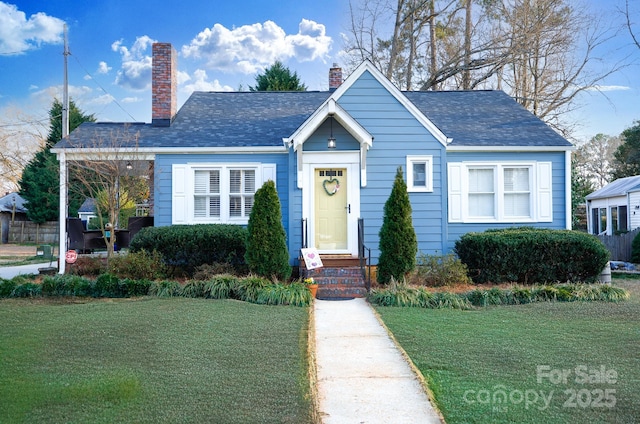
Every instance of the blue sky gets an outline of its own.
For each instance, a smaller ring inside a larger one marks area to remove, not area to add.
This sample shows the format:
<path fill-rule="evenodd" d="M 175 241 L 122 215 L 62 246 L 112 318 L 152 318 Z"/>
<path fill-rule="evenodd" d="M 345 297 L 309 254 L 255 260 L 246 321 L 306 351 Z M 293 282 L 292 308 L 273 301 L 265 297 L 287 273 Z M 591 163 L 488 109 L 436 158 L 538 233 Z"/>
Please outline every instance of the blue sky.
<path fill-rule="evenodd" d="M 68 60 L 70 93 L 72 97 L 85 112 L 94 113 L 99 121 L 150 121 L 150 43 L 154 41 L 171 42 L 179 53 L 179 104 L 183 103 L 193 90 L 234 90 L 254 84 L 256 74 L 278 59 L 299 75 L 311 90 L 326 90 L 328 70 L 333 62 L 341 63 L 342 37 L 349 23 L 349 4 L 347 0 L 308 1 L 302 0 L 259 1 L 173 0 L 140 1 L 134 0 L 105 0 L 93 2 L 60 0 L 0 0 L 0 117 L 8 117 L 4 111 L 17 109 L 36 119 L 45 118 L 53 96 L 59 96 L 63 78 L 62 22 L 68 25 L 70 56 Z M 640 118 L 640 49 L 630 46 L 631 38 L 622 30 L 601 51 L 608 53 L 607 60 L 614 61 L 622 57 L 635 64 L 607 78 L 601 85 L 606 97 L 596 92 L 584 93 L 578 101 L 583 107 L 572 115 L 580 127 L 575 136 L 585 139 L 599 133 L 616 135 Z M 588 6 L 617 24 L 623 19 L 618 10 L 625 5 L 623 0 L 587 0 Z M 640 6 L 632 12 L 640 25 Z"/>

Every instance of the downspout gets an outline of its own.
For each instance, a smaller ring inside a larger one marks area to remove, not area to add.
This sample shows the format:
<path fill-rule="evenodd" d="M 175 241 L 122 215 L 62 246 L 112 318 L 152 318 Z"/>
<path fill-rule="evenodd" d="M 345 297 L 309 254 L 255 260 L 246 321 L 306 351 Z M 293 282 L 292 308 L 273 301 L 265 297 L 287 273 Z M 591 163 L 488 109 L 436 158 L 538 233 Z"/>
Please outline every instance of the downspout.
<path fill-rule="evenodd" d="M 58 154 L 58 159 L 60 164 L 59 201 L 59 249 L 58 253 L 59 261 L 59 274 L 64 274 L 66 263 L 65 259 L 66 247 L 66 238 L 67 198 L 67 170 L 66 155 L 64 150 L 61 150 Z"/>
<path fill-rule="evenodd" d="M 567 150 L 565 153 L 565 188 L 566 186 L 565 195 L 565 209 L 566 229 L 571 231 L 572 227 L 572 193 L 571 176 L 572 172 L 571 163 L 571 151 Z"/>

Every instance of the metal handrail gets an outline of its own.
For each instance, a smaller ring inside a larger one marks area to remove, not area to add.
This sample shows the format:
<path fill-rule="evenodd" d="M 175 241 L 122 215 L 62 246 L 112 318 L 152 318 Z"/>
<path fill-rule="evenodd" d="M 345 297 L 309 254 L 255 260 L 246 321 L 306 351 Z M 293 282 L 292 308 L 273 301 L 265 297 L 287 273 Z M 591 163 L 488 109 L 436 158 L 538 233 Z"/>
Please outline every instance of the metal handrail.
<path fill-rule="evenodd" d="M 369 292 L 371 288 L 371 249 L 367 247 L 364 243 L 364 222 L 363 218 L 358 218 L 358 255 L 361 272 L 363 277 L 365 281 L 367 292 Z M 365 272 L 365 264 L 366 262 L 367 271 L 369 272 Z M 367 259 L 365 259 L 365 255 Z"/>

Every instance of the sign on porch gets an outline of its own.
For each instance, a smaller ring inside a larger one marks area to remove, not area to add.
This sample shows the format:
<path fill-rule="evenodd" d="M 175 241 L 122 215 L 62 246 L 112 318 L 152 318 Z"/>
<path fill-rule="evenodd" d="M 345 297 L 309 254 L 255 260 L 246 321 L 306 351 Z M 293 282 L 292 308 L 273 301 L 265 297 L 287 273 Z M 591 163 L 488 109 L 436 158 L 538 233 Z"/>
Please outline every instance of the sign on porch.
<path fill-rule="evenodd" d="M 323 267 L 323 265 L 319 254 L 316 248 L 303 248 L 301 250 L 305 263 L 307 269 L 309 270 Z"/>

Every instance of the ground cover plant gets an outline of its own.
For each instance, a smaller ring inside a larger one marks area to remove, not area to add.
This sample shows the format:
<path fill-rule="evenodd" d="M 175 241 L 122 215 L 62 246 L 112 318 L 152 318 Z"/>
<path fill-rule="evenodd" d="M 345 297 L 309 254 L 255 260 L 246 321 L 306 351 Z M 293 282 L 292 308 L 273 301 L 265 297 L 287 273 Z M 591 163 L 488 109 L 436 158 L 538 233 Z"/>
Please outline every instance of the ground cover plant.
<path fill-rule="evenodd" d="M 104 300 L 69 298 L 0 299 L 0 413 L 0 422 L 77 423 L 86 422 L 189 423 L 311 422 L 306 355 L 308 312 L 306 308 L 284 307 L 272 308 L 238 301 L 179 298 L 166 299 L 145 297 L 136 299 L 108 299 Z"/>
<path fill-rule="evenodd" d="M 405 307 L 469 309 L 473 307 L 483 307 L 495 305 L 517 305 L 538 302 L 558 301 L 563 302 L 590 301 L 617 302 L 629 299 L 629 293 L 621 288 L 603 284 L 566 284 L 522 286 L 518 285 L 508 285 L 504 287 L 480 288 L 458 292 L 446 291 L 433 291 L 439 289 L 431 289 L 409 285 L 405 282 L 399 284 L 392 279 L 391 283 L 386 287 L 372 289 L 368 296 L 368 300 L 375 305 Z"/>
<path fill-rule="evenodd" d="M 640 345 L 640 281 L 615 281 L 614 286 L 627 289 L 631 294 L 630 300 L 622 302 L 540 302 L 521 304 L 517 306 L 495 306 L 468 310 L 376 307 L 382 319 L 424 376 L 447 423 L 509 423 L 513 422 L 546 423 L 569 422 L 634 423 L 638 421 L 640 400 L 640 359 L 636 347 Z"/>
<path fill-rule="evenodd" d="M 122 278 L 114 274 L 104 273 L 93 279 L 70 274 L 64 275 L 45 276 L 40 282 L 33 280 L 39 276 L 19 276 L 9 280 L 0 278 L 0 297 L 18 298 L 25 297 L 57 297 L 61 296 L 107 298 L 125 298 L 142 296 L 203 298 L 216 299 L 234 299 L 257 304 L 276 305 L 309 306 L 312 301 L 312 296 L 307 286 L 299 282 L 281 283 L 254 276 L 239 277 L 227 274 L 215 275 L 205 280 L 189 280 L 183 283 L 173 280 L 157 280 Z"/>

